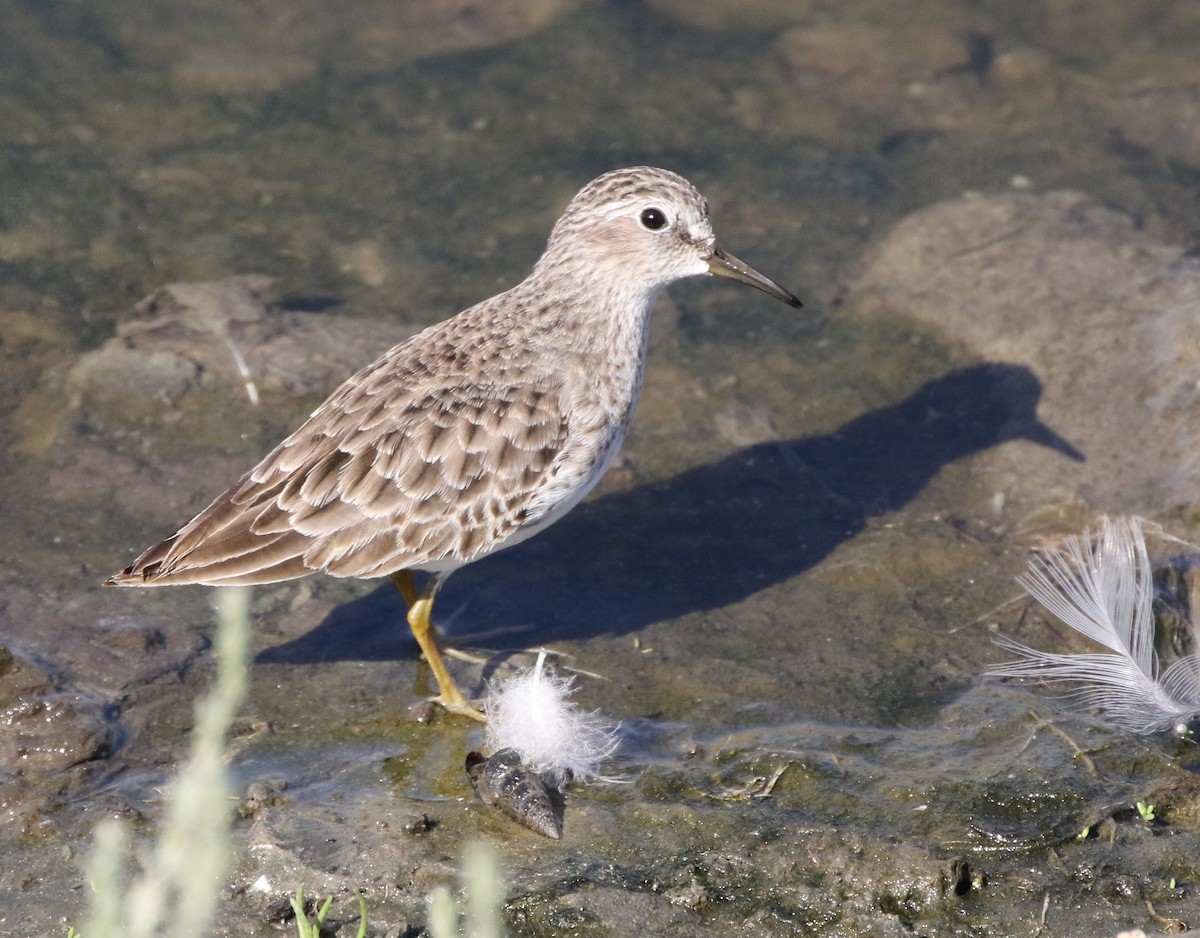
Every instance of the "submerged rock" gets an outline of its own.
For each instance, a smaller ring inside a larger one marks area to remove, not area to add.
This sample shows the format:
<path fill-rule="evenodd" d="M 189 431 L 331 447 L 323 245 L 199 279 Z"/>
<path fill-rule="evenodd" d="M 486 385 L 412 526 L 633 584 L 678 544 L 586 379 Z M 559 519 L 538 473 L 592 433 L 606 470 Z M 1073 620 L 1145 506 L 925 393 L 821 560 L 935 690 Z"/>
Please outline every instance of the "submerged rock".
<path fill-rule="evenodd" d="M 0 775 L 50 777 L 81 763 L 107 755 L 115 742 L 115 727 L 108 718 L 102 701 L 85 692 L 60 688 L 36 663 L 4 646 L 0 646 Z"/>
<path fill-rule="evenodd" d="M 1155 513 L 1195 503 L 1200 497 L 1200 351 L 1195 339 L 1196 310 L 1200 308 L 1200 262 L 1182 246 L 1163 242 L 1140 230 L 1134 220 L 1075 192 L 1041 195 L 1014 194 L 960 199 L 934 205 L 905 218 L 877 247 L 846 305 L 861 317 L 904 316 L 927 324 L 983 359 L 1029 366 L 1043 384 L 1040 418 L 1088 458 L 1065 472 L 1061 459 L 1045 449 L 1009 447 L 988 457 L 1010 495 L 1023 496 L 1035 504 L 1078 497 L 1109 512 Z"/>
<path fill-rule="evenodd" d="M 147 60 L 172 69 L 175 86 L 185 91 L 249 94 L 273 92 L 324 71 L 359 73 L 387 69 L 432 56 L 492 47 L 536 33 L 577 4 L 570 0 L 508 0 L 487 4 L 471 0 L 421 0 L 400 4 L 372 0 L 340 8 L 307 0 L 278 10 L 193 0 L 183 4 L 152 2 L 142 18 L 125 15 L 105 26 L 118 32 L 123 53 L 136 60 Z M 185 18 L 191 28 L 171 31 L 161 28 L 163 19 Z"/>
<path fill-rule="evenodd" d="M 1130 53 L 1118 59 L 1103 75 L 1104 81 L 1086 87 L 1089 103 L 1112 122 L 1117 133 L 1132 147 L 1148 151 L 1164 162 L 1178 162 L 1194 170 L 1200 163 L 1200 66 L 1191 50 L 1181 55 L 1168 55 L 1157 49 L 1152 52 Z"/>
<path fill-rule="evenodd" d="M 117 437 L 149 424 L 157 441 L 170 437 L 169 426 L 181 424 L 186 448 L 207 444 L 235 446 L 252 421 L 231 420 L 229 415 L 252 410 L 267 402 L 273 411 L 291 399 L 302 403 L 297 417 L 347 377 L 413 331 L 410 327 L 328 314 L 283 309 L 264 302 L 272 280 L 261 276 L 239 276 L 214 281 L 166 285 L 142 301 L 119 323 L 114 337 L 80 358 L 67 374 L 66 385 L 77 418 L 94 430 Z"/>

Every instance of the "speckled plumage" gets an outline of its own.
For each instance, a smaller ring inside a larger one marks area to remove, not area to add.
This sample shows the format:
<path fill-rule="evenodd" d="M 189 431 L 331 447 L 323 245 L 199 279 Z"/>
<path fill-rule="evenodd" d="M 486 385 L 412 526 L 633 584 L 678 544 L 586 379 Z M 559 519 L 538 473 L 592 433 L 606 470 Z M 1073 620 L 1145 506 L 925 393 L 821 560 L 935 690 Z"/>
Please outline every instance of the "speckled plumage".
<path fill-rule="evenodd" d="M 122 586 L 257 584 L 280 581 L 319 571 L 337 576 L 372 577 L 416 570 L 435 575 L 427 597 L 452 570 L 526 538 L 565 513 L 593 487 L 610 463 L 626 434 L 640 390 L 649 312 L 659 291 L 674 280 L 705 273 L 733 277 L 799 306 L 793 296 L 715 246 L 706 200 L 683 178 L 664 170 L 640 167 L 606 173 L 579 191 L 553 229 L 545 252 L 528 278 L 515 287 L 413 336 L 347 380 L 304 423 L 236 484 L 170 538 L 149 549 L 107 583 Z M 651 228 L 646 222 L 648 209 L 659 211 L 666 224 Z"/>

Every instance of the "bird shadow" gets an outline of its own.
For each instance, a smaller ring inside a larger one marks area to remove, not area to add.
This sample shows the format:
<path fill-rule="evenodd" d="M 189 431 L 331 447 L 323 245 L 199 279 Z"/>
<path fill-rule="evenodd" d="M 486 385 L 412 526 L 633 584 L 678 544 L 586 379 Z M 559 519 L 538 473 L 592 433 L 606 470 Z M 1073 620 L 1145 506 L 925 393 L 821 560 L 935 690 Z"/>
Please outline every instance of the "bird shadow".
<path fill-rule="evenodd" d="M 589 500 L 540 535 L 456 572 L 439 595 L 436 607 L 440 627 L 481 647 L 511 646 L 516 632 L 522 645 L 636 631 L 649 624 L 731 604 L 810 568 L 864 528 L 870 517 L 902 508 L 946 464 L 1009 440 L 1027 439 L 1081 462 L 1086 457 L 1038 419 L 1036 411 L 1043 386 L 1030 369 L 1020 365 L 993 363 L 964 368 L 928 382 L 903 401 L 856 418 L 829 435 L 756 444 L 662 482 Z M 340 660 L 388 660 L 412 654 L 402 600 L 389 582 L 362 598 L 342 605 L 306 635 L 259 653 L 259 662 L 300 663 Z"/>

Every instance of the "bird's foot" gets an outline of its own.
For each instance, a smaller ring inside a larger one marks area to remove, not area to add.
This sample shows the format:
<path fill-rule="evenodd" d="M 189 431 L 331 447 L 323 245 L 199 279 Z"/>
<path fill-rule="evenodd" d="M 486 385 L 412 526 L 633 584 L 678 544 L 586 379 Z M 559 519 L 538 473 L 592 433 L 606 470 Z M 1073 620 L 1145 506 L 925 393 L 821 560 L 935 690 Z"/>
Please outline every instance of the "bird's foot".
<path fill-rule="evenodd" d="M 441 707 L 450 713 L 466 717 L 482 723 L 486 723 L 487 718 L 483 710 L 483 702 L 467 699 L 455 686 L 452 693 L 443 693 L 430 699 L 430 702 Z"/>

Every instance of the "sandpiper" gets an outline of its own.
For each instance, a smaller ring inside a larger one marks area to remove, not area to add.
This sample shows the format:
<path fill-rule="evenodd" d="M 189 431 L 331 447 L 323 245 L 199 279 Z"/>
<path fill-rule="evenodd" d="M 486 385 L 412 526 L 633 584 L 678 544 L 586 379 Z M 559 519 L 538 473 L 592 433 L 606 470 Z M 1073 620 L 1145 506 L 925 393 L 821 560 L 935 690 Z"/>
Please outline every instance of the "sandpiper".
<path fill-rule="evenodd" d="M 642 382 L 648 319 L 658 293 L 675 280 L 707 273 L 743 282 L 798 308 L 801 304 L 791 293 L 721 248 L 715 241 L 706 200 L 686 179 L 664 169 L 637 167 L 607 172 L 581 189 L 554 226 L 545 251 L 525 281 L 403 341 L 342 384 L 301 426 L 195 518 L 106 581 L 115 586 L 265 584 L 321 572 L 341 577 L 391 577 L 408 605 L 408 623 L 437 680 L 437 702 L 451 711 L 482 720 L 482 713 L 457 687 L 440 656 L 430 618 L 436 592 L 451 572 L 502 548 L 519 543 L 563 516 L 598 482 L 616 454 L 630 424 Z M 419 590 L 413 572 L 427 574 Z"/>

